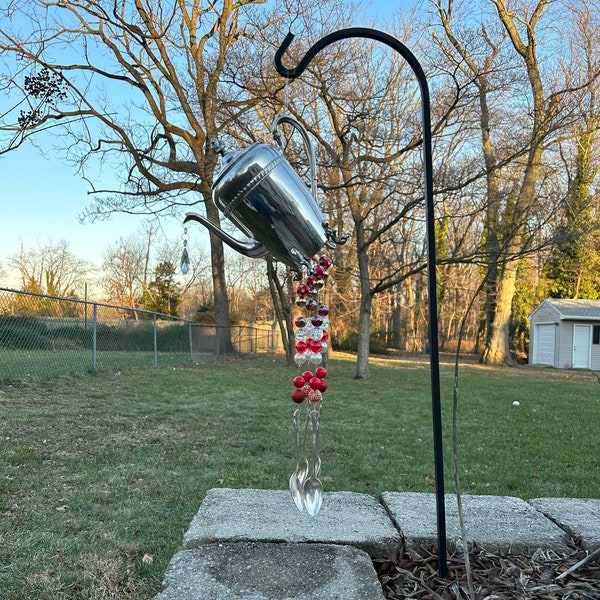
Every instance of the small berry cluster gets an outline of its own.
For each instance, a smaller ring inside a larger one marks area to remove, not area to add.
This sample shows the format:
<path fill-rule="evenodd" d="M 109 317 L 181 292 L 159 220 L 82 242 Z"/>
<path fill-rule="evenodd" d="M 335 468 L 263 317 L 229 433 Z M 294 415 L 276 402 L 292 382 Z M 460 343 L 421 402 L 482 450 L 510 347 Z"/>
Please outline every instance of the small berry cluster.
<path fill-rule="evenodd" d="M 329 307 L 317 301 L 319 291 L 324 287 L 332 261 L 328 256 L 321 256 L 317 264 L 312 267 L 304 281 L 297 286 L 296 293 L 296 304 L 307 311 L 307 316 L 300 316 L 295 319 L 295 325 L 296 353 L 294 357 L 295 363 L 300 366 L 308 363 L 316 366 L 320 365 L 323 359 L 323 354 L 328 348 Z M 295 378 L 293 383 L 296 388 L 292 394 L 293 401 L 300 404 L 306 399 L 313 403 L 320 402 L 322 398 L 322 394 L 327 388 L 327 384 L 324 380 L 327 374 L 326 368 L 318 367 L 314 374 L 310 371 L 305 371 L 302 375 Z"/>

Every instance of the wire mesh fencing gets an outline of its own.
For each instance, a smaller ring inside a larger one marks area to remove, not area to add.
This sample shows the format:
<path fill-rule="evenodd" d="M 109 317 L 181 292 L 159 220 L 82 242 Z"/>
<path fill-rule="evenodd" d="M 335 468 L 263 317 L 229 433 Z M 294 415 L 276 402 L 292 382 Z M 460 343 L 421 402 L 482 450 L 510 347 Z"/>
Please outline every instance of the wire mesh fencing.
<path fill-rule="evenodd" d="M 216 326 L 198 324 L 173 316 L 132 308 L 0 288 L 0 382 L 32 381 L 64 374 L 79 374 L 96 370 L 118 370 L 134 367 L 188 365 L 212 360 L 226 350 L 219 347 L 219 337 Z M 239 326 L 230 328 L 234 352 L 242 353 L 273 352 L 280 350 L 280 340 L 273 327 L 261 328 Z"/>

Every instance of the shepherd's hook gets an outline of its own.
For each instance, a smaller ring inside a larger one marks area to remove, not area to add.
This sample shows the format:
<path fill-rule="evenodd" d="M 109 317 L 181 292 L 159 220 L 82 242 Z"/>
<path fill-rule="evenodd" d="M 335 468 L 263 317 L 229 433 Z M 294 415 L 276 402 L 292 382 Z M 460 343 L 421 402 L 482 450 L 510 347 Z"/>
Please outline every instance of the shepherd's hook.
<path fill-rule="evenodd" d="M 410 66 L 417 78 L 421 93 L 422 124 L 423 130 L 423 151 L 426 219 L 429 316 L 430 362 L 434 448 L 438 554 L 438 567 L 440 576 L 447 577 L 446 521 L 445 513 L 443 458 L 438 335 L 435 229 L 435 218 L 433 192 L 433 171 L 432 148 L 431 117 L 429 90 L 426 76 L 419 62 L 411 51 L 397 39 L 381 31 L 367 28 L 356 27 L 338 30 L 317 41 L 306 53 L 295 68 L 288 68 L 283 65 L 282 58 L 295 37 L 293 33 L 288 33 L 275 55 L 275 66 L 279 74 L 288 79 L 294 79 L 300 76 L 317 53 L 329 45 L 339 40 L 351 38 L 367 38 L 384 43 L 400 54 Z"/>

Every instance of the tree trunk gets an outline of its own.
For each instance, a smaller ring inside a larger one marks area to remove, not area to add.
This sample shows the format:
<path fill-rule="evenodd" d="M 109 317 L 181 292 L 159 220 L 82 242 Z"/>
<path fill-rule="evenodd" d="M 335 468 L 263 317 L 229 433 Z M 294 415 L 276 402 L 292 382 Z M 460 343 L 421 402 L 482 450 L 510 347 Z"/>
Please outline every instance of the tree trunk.
<path fill-rule="evenodd" d="M 216 352 L 217 356 L 232 354 L 236 351 L 231 340 L 231 331 L 229 319 L 229 302 L 227 291 L 225 272 L 225 261 L 223 244 L 220 238 L 210 232 L 211 265 L 214 300 L 214 307 L 216 331 Z M 220 219 L 218 210 L 211 198 L 205 196 L 205 203 L 207 218 L 215 224 L 220 225 Z"/>
<path fill-rule="evenodd" d="M 544 152 L 545 137 L 551 129 L 552 103 L 546 105 L 546 101 L 536 54 L 536 40 L 535 27 L 546 5 L 548 0 L 538 0 L 527 26 L 528 46 L 522 41 L 515 15 L 510 14 L 503 0 L 492 0 L 515 49 L 522 58 L 526 67 L 533 100 L 530 147 L 522 182 L 514 206 L 506 209 L 504 222 L 509 225 L 511 232 L 505 240 L 506 251 L 501 254 L 504 261 L 496 286 L 496 308 L 489 338 L 481 361 L 486 364 L 512 364 L 509 349 L 509 331 L 512 303 L 516 288 L 515 284 L 520 253 L 524 252 L 523 243 L 523 233 L 532 202 L 536 195 L 536 185 L 539 177 L 541 160 Z"/>
<path fill-rule="evenodd" d="M 291 367 L 294 363 L 295 348 L 294 341 L 292 315 L 291 308 L 287 296 L 279 279 L 271 257 L 267 257 L 267 268 L 270 293 L 276 315 L 276 318 L 286 354 L 287 365 Z"/>
<path fill-rule="evenodd" d="M 370 288 L 369 273 L 369 266 L 367 252 L 367 247 L 364 243 L 364 227 L 361 220 L 355 220 L 356 228 L 357 250 L 360 284 L 360 303 L 358 327 L 357 350 L 357 363 L 355 377 L 357 379 L 370 379 L 369 365 L 370 330 L 372 303 L 372 296 Z"/>
<path fill-rule="evenodd" d="M 524 229 L 531 206 L 531 199 L 535 197 L 537 183 L 539 176 L 541 159 L 544 151 L 542 141 L 538 139 L 533 141 L 519 194 L 513 206 L 506 210 L 512 214 L 513 233 L 504 253 L 505 261 L 500 271 L 496 289 L 496 309 L 491 334 L 482 358 L 482 363 L 492 365 L 513 364 L 510 356 L 509 339 L 512 304 L 516 288 L 516 278 L 520 258 L 525 250 L 523 238 Z"/>
<path fill-rule="evenodd" d="M 357 354 L 357 361 L 355 379 L 370 379 L 369 362 L 370 332 L 372 301 L 372 296 L 368 287 L 361 286 L 361 297 L 359 318 L 358 325 Z"/>
<path fill-rule="evenodd" d="M 495 300 L 496 308 L 488 342 L 483 353 L 482 362 L 489 365 L 512 365 L 512 359 L 510 353 L 510 327 L 512 307 L 512 302 L 516 287 L 516 279 L 519 261 L 515 259 L 505 263 L 496 291 Z"/>

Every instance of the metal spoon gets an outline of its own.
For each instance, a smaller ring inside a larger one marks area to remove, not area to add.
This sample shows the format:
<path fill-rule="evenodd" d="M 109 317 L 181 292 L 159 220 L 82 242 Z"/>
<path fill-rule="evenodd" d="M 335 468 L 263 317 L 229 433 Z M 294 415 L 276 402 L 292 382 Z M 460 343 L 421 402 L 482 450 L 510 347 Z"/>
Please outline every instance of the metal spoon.
<path fill-rule="evenodd" d="M 317 410 L 311 410 L 308 416 L 310 418 L 312 431 L 312 476 L 306 480 L 302 488 L 303 503 L 309 515 L 316 516 L 320 509 L 323 497 L 323 487 L 319 478 L 321 463 L 318 453 L 318 443 L 319 413 Z"/>
<path fill-rule="evenodd" d="M 289 484 L 291 495 L 299 511 L 303 511 L 303 504 L 302 487 L 307 476 L 308 472 L 308 462 L 306 458 L 303 458 L 303 463 L 301 466 L 300 451 L 300 425 L 299 421 L 300 415 L 300 409 L 296 409 L 294 413 L 294 423 L 296 450 L 296 464 L 294 472 L 290 475 Z"/>

